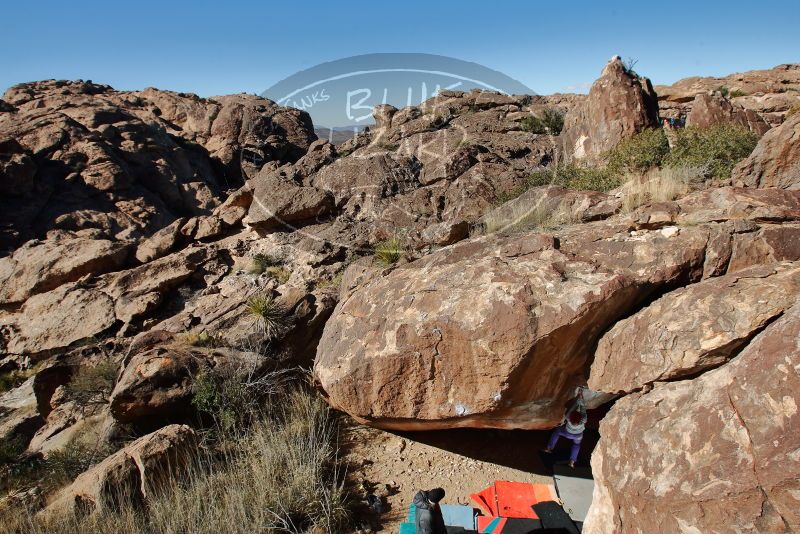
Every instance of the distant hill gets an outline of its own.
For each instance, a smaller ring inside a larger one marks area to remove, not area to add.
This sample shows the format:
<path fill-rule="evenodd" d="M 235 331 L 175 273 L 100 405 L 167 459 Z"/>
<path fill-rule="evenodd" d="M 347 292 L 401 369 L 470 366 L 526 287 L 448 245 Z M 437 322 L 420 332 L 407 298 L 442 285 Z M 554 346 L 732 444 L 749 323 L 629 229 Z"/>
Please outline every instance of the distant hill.
<path fill-rule="evenodd" d="M 313 128 L 319 139 L 325 139 L 335 145 L 345 142 L 364 130 L 368 126 L 356 126 L 336 127 L 330 128 L 322 126 Z"/>

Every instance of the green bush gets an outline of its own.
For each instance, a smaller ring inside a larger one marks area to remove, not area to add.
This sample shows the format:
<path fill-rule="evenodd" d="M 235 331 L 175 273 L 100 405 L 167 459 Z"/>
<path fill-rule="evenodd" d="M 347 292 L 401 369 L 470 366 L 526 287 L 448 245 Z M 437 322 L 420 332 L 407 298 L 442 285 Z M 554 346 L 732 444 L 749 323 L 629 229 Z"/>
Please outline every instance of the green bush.
<path fill-rule="evenodd" d="M 578 190 L 592 190 L 605 192 L 620 186 L 620 180 L 618 176 L 604 168 L 586 167 L 574 164 L 566 164 L 547 168 L 534 172 L 528 179 L 529 187 L 539 186 L 551 184 Z"/>
<path fill-rule="evenodd" d="M 49 474 L 50 482 L 59 485 L 67 483 L 73 480 L 80 474 L 108 456 L 114 451 L 107 445 L 98 443 L 86 443 L 79 439 L 74 439 L 62 448 L 51 451 L 47 456 L 45 467 Z"/>
<path fill-rule="evenodd" d="M 542 134 L 547 133 L 553 135 L 559 135 L 563 129 L 564 121 L 564 113 L 556 108 L 545 108 L 542 112 L 540 117 L 534 115 L 523 118 L 520 122 L 520 128 L 531 133 Z"/>
<path fill-rule="evenodd" d="M 738 89 L 737 89 L 730 92 L 729 97 L 732 98 L 746 96 L 749 94 L 745 92 Z"/>
<path fill-rule="evenodd" d="M 406 251 L 405 243 L 403 241 L 399 236 L 394 236 L 386 240 L 379 242 L 374 249 L 374 257 L 382 264 L 386 266 L 392 265 L 402 258 Z"/>
<path fill-rule="evenodd" d="M 261 274 L 271 267 L 279 267 L 283 266 L 285 262 L 282 258 L 272 255 L 262 253 L 258 253 L 253 256 L 249 270 L 250 273 L 255 274 Z"/>
<path fill-rule="evenodd" d="M 728 97 L 729 95 L 729 88 L 726 86 L 719 86 L 714 90 L 719 93 L 724 97 Z"/>
<path fill-rule="evenodd" d="M 690 127 L 677 130 L 672 150 L 663 160 L 663 165 L 670 166 L 701 167 L 705 169 L 707 176 L 717 179 L 729 179 L 733 167 L 741 160 L 748 156 L 756 146 L 758 139 L 757 135 L 745 128 L 735 125 L 726 124 L 703 128 Z"/>
<path fill-rule="evenodd" d="M 670 151 L 669 142 L 662 128 L 649 128 L 623 140 L 615 147 L 604 155 L 608 165 L 607 167 L 610 172 L 616 174 L 620 173 L 633 172 L 643 173 L 653 167 L 659 166 Z"/>
<path fill-rule="evenodd" d="M 34 369 L 28 369 L 24 370 L 13 370 L 0 374 L 0 393 L 3 393 L 17 387 L 23 383 L 31 376 L 36 373 Z"/>
<path fill-rule="evenodd" d="M 65 387 L 66 396 L 81 406 L 88 406 L 94 404 L 108 404 L 109 396 L 114 387 L 119 366 L 110 358 L 105 358 L 94 366 L 82 365 Z"/>

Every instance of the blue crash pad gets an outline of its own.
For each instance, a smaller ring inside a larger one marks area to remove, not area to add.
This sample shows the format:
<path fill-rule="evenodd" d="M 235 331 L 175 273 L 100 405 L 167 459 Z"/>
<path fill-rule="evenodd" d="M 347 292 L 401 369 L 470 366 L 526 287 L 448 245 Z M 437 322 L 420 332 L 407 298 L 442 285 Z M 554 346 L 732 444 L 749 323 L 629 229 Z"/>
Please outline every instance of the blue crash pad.
<path fill-rule="evenodd" d="M 467 530 L 475 530 L 475 512 L 473 508 L 465 505 L 447 504 L 441 504 L 442 515 L 446 526 L 461 527 Z M 412 533 L 416 530 L 404 530 L 405 525 L 409 525 L 415 529 L 416 506 L 412 503 L 409 507 L 407 519 L 407 523 L 403 523 L 400 528 L 400 534 Z"/>

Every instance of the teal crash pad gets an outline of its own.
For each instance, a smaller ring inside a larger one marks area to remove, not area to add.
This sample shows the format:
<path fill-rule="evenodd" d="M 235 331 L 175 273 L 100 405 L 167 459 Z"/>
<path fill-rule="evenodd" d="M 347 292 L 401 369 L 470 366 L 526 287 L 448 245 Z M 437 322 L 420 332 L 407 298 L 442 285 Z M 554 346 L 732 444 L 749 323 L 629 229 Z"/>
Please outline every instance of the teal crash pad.
<path fill-rule="evenodd" d="M 446 526 L 461 527 L 467 530 L 475 530 L 475 512 L 473 508 L 469 506 L 452 504 L 442 504 L 441 507 L 443 518 Z M 406 531 L 402 529 L 404 525 L 409 524 L 415 529 L 416 507 L 412 503 L 409 507 L 407 522 L 402 524 L 400 530 L 401 534 L 408 532 L 413 534 L 416 530 Z"/>

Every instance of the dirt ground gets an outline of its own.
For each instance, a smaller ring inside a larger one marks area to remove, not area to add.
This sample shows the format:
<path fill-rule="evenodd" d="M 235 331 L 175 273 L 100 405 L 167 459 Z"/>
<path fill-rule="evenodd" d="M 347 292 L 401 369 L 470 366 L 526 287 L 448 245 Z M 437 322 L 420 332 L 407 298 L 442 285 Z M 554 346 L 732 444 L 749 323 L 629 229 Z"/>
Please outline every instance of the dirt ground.
<path fill-rule="evenodd" d="M 396 532 L 405 518 L 414 495 L 418 490 L 442 487 L 446 492 L 444 503 L 472 504 L 468 494 L 479 491 L 499 480 L 552 484 L 552 461 L 566 461 L 569 445 L 563 439 L 553 456 L 542 454 L 550 431 L 516 431 L 460 429 L 410 433 L 395 433 L 374 429 L 349 422 L 344 425 L 343 454 L 349 470 L 348 477 L 362 497 L 369 493 L 387 495 L 388 510 L 379 515 L 364 510 L 357 522 L 381 532 Z M 587 431 L 579 463 L 586 466 L 596 438 Z"/>

